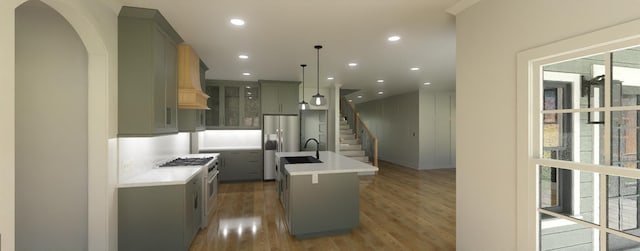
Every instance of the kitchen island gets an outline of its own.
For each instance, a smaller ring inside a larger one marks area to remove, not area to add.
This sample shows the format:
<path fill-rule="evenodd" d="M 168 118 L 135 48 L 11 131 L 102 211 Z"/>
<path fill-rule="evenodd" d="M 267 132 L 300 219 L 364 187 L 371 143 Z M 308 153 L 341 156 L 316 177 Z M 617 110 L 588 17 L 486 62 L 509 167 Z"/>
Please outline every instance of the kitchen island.
<path fill-rule="evenodd" d="M 285 211 L 286 222 L 290 233 L 298 238 L 304 238 L 344 233 L 348 232 L 359 225 L 359 172 L 375 172 L 379 168 L 329 151 L 321 151 L 319 160 L 323 163 L 293 163 L 285 157 L 315 156 L 315 152 L 276 152 L 277 178 L 277 187 L 281 202 Z"/>

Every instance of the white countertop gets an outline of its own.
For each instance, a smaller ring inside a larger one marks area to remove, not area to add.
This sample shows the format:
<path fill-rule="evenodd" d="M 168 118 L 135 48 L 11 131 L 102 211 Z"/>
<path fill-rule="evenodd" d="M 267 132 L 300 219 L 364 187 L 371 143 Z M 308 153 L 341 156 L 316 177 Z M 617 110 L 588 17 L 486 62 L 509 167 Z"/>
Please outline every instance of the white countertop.
<path fill-rule="evenodd" d="M 288 171 L 290 175 L 303 175 L 322 174 L 341 173 L 364 172 L 378 171 L 378 168 L 372 165 L 358 161 L 330 151 L 320 151 L 320 159 L 323 163 L 288 164 L 286 164 L 284 168 Z M 276 152 L 277 162 L 281 157 L 302 156 L 315 156 L 315 151 L 306 151 L 304 152 Z"/>
<path fill-rule="evenodd" d="M 186 184 L 188 181 L 201 172 L 203 166 L 198 166 L 196 167 L 172 167 L 154 168 L 148 171 L 125 180 L 121 181 L 119 185 L 120 188 L 129 187 L 142 187 L 149 186 L 172 185 L 177 185 Z"/>
<path fill-rule="evenodd" d="M 155 166 L 150 169 L 137 175 L 130 177 L 126 177 L 120 180 L 118 187 L 122 188 L 127 187 L 142 187 L 149 186 L 172 185 L 177 185 L 186 184 L 191 179 L 202 171 L 206 172 L 207 170 L 203 168 L 205 166 L 188 166 L 166 167 L 161 167 Z M 196 154 L 180 155 L 170 159 L 169 160 L 177 158 L 193 158 L 216 157 L 220 154 L 214 153 L 208 154 Z"/>

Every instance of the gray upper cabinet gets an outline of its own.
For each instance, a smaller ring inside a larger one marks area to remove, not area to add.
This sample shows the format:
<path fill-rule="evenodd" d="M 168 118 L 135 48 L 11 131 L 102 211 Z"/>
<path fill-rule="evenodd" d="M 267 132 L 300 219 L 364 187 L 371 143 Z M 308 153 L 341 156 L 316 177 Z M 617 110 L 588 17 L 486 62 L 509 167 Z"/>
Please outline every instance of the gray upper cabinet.
<path fill-rule="evenodd" d="M 131 7 L 123 7 L 120 13 L 118 21 L 119 74 L 118 95 L 118 134 L 122 136 L 148 136 L 174 133 L 178 132 L 177 89 L 177 44 L 182 43 L 182 39 L 177 33 L 157 10 Z"/>
<path fill-rule="evenodd" d="M 298 91 L 300 82 L 294 81 L 282 81 L 260 80 L 260 87 L 262 92 L 261 101 L 262 114 L 298 114 Z"/>
<path fill-rule="evenodd" d="M 179 127 L 179 132 L 193 132 L 202 131 L 206 129 L 205 124 L 205 120 L 206 110 L 194 109 L 179 109 L 178 115 Z M 205 62 L 200 61 L 200 82 L 202 90 L 206 91 L 205 82 L 205 73 L 209 68 L 203 63 Z"/>
<path fill-rule="evenodd" d="M 207 80 L 206 85 L 204 89 L 206 94 L 210 96 L 207 106 L 211 109 L 206 111 L 206 128 L 211 129 L 259 129 L 261 126 L 260 101 L 260 88 L 257 82 L 243 81 L 211 80 Z"/>

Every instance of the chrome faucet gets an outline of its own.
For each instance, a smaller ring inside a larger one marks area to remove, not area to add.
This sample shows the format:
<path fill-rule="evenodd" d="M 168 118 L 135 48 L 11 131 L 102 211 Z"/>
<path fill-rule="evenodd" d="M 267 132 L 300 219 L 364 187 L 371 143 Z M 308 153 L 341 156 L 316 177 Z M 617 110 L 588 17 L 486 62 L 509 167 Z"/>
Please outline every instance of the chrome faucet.
<path fill-rule="evenodd" d="M 304 147 L 306 149 L 309 142 L 310 141 L 315 141 L 316 143 L 316 159 L 320 160 L 319 159 L 319 144 L 320 144 L 318 140 L 314 138 L 310 138 L 305 142 Z"/>

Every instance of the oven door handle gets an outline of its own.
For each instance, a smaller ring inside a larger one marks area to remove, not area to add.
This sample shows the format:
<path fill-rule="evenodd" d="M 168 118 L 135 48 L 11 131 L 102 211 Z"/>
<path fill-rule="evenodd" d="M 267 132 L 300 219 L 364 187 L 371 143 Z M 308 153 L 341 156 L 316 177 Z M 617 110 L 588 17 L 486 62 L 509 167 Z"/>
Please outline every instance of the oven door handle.
<path fill-rule="evenodd" d="M 213 175 L 209 178 L 207 182 L 208 182 L 208 184 L 212 183 L 216 178 L 218 174 L 218 171 L 217 171 L 213 174 L 215 175 Z"/>

